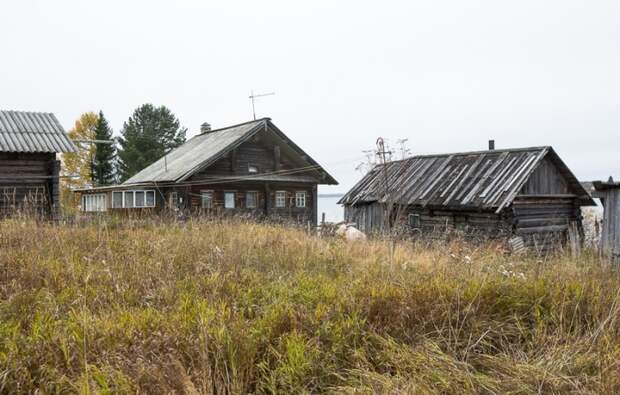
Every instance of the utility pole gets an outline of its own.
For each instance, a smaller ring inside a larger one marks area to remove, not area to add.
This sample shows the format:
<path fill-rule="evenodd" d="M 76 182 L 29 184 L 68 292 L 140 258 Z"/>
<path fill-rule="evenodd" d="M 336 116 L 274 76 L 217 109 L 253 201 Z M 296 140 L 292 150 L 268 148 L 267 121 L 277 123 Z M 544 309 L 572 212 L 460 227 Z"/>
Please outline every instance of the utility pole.
<path fill-rule="evenodd" d="M 381 137 L 379 137 L 376 142 L 377 149 L 376 153 L 379 158 L 381 163 L 384 176 L 384 198 L 388 200 L 386 200 L 386 205 L 385 216 L 383 220 L 384 224 L 387 228 L 391 228 L 391 218 L 392 204 L 390 200 L 391 198 L 389 195 L 389 176 L 387 168 L 388 162 L 386 155 L 390 155 L 391 158 L 392 151 L 386 151 L 384 139 Z"/>
<path fill-rule="evenodd" d="M 275 92 L 271 92 L 262 94 L 254 94 L 253 89 L 249 97 L 251 100 L 252 105 L 253 119 L 256 120 L 255 103 L 255 99 L 261 97 L 275 95 Z"/>

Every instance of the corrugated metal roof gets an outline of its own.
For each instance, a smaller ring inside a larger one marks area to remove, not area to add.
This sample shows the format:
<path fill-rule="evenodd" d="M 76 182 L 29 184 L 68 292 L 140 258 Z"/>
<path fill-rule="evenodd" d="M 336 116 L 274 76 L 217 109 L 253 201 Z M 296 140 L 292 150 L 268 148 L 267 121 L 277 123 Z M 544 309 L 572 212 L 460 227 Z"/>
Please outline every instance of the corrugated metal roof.
<path fill-rule="evenodd" d="M 411 205 L 479 208 L 500 210 L 510 204 L 544 157 L 550 153 L 557 156 L 550 147 L 534 147 L 529 148 L 418 156 L 400 161 L 391 162 L 385 166 L 376 166 L 340 200 L 339 204 L 348 204 L 365 203 L 377 201 Z M 565 172 L 569 173 L 571 180 L 577 183 L 577 188 L 582 188 L 570 172 L 566 167 Z M 562 161 L 557 157 L 556 161 Z"/>
<path fill-rule="evenodd" d="M 175 182 L 209 162 L 215 160 L 228 151 L 231 146 L 248 138 L 265 125 L 266 119 L 262 119 L 197 135 L 155 162 L 124 182 L 124 184 L 132 184 L 148 182 Z"/>
<path fill-rule="evenodd" d="M 67 135 L 55 116 L 51 113 L 28 112 L 16 111 L 6 111 L 0 110 L 0 152 L 75 152 L 76 148 Z"/>

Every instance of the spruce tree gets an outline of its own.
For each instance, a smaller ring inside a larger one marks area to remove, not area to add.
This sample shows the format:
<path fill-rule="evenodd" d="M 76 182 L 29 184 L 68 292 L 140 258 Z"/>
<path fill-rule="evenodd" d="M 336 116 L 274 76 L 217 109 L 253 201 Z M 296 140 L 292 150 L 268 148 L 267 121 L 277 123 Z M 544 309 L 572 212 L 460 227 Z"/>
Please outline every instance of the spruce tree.
<path fill-rule="evenodd" d="M 97 142 L 92 164 L 92 178 L 94 186 L 104 186 L 113 184 L 115 181 L 115 169 L 116 149 L 115 144 L 108 144 L 98 143 Z M 99 111 L 98 120 L 95 132 L 95 140 L 104 140 L 113 141 L 113 133 L 102 111 Z"/>
<path fill-rule="evenodd" d="M 118 172 L 122 181 L 126 180 L 160 158 L 171 149 L 178 147 L 185 142 L 186 128 L 180 127 L 180 122 L 172 112 L 164 106 L 156 107 L 151 104 L 145 104 L 135 110 L 131 117 L 124 123 L 121 136 L 118 140 L 120 147 L 118 153 Z"/>

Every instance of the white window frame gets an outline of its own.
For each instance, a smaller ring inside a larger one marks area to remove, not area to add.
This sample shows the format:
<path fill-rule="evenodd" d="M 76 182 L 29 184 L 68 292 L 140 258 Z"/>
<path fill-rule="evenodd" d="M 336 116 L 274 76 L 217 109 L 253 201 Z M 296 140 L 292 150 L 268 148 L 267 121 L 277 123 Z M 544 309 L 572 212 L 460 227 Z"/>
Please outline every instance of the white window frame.
<path fill-rule="evenodd" d="M 82 195 L 82 206 L 81 208 L 83 212 L 103 212 L 107 211 L 107 193 L 98 193 L 96 194 L 86 194 Z"/>
<path fill-rule="evenodd" d="M 155 190 L 143 189 L 136 190 L 112 191 L 112 200 L 111 205 L 113 209 L 124 208 L 152 208 L 156 207 L 156 195 Z M 136 197 L 135 199 L 136 192 L 140 192 L 144 193 L 144 205 L 140 206 L 136 206 Z M 121 194 L 121 207 L 117 206 L 114 202 L 114 198 L 115 194 Z M 131 198 L 130 198 L 132 206 L 128 207 L 126 204 L 126 195 L 131 195 Z M 153 199 L 152 204 L 148 204 L 147 194 L 153 194 Z"/>
<path fill-rule="evenodd" d="M 124 206 L 124 199 L 123 192 L 121 191 L 113 191 L 112 194 L 112 200 L 111 205 L 113 209 L 117 209 L 125 207 Z M 114 200 L 115 195 L 120 195 L 121 200 L 120 205 L 121 206 L 115 205 L 115 198 Z"/>
<path fill-rule="evenodd" d="M 156 207 L 157 199 L 156 195 L 155 190 L 144 190 L 145 196 L 145 204 L 144 208 L 152 208 Z M 150 194 L 152 194 L 153 197 L 152 204 L 149 205 L 147 202 L 148 202 L 148 198 L 146 197 Z"/>
<path fill-rule="evenodd" d="M 307 207 L 307 192 L 305 191 L 296 191 L 295 198 L 295 206 L 299 208 L 303 208 Z"/>
<path fill-rule="evenodd" d="M 256 191 L 246 191 L 246 208 L 252 209 L 256 209 L 258 206 L 258 192 Z M 253 195 L 254 197 L 254 203 L 251 207 L 248 203 L 249 201 L 248 197 L 249 195 Z"/>
<path fill-rule="evenodd" d="M 225 191 L 224 194 L 224 208 L 227 209 L 235 209 L 236 207 L 236 192 L 234 191 Z M 229 207 L 227 197 L 230 195 L 232 195 L 232 206 L 230 206 Z"/>
<path fill-rule="evenodd" d="M 275 207 L 278 208 L 286 208 L 286 195 L 287 195 L 286 191 L 281 191 L 281 190 L 275 192 Z"/>
<path fill-rule="evenodd" d="M 201 208 L 204 209 L 211 209 L 213 208 L 214 200 L 214 191 L 212 190 L 201 190 Z M 205 205 L 205 199 L 208 195 L 209 199 L 207 200 L 209 201 L 209 205 Z"/>

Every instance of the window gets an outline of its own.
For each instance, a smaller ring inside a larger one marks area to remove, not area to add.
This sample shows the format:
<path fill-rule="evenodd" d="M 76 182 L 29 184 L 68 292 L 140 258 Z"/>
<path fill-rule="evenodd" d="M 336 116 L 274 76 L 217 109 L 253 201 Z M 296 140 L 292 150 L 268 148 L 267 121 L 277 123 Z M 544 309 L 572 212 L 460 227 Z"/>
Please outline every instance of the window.
<path fill-rule="evenodd" d="M 134 206 L 134 195 L 133 191 L 124 191 L 124 208 L 133 208 Z"/>
<path fill-rule="evenodd" d="M 134 194 L 135 200 L 135 207 L 144 207 L 145 205 L 145 191 L 135 191 L 135 196 Z"/>
<path fill-rule="evenodd" d="M 113 192 L 112 195 L 112 208 L 122 208 L 123 206 L 123 192 Z"/>
<path fill-rule="evenodd" d="M 296 192 L 295 201 L 296 207 L 300 207 L 301 208 L 306 207 L 306 192 L 304 191 L 298 191 Z"/>
<path fill-rule="evenodd" d="M 227 209 L 234 209 L 235 207 L 235 192 L 225 192 L 224 195 L 225 199 L 224 200 L 224 207 Z"/>
<path fill-rule="evenodd" d="M 213 192 L 211 191 L 201 191 L 201 207 L 204 209 L 211 209 L 213 206 Z"/>
<path fill-rule="evenodd" d="M 248 191 L 246 194 L 246 208 L 255 208 L 257 207 L 258 195 L 256 191 Z"/>
<path fill-rule="evenodd" d="M 278 208 L 282 208 L 286 207 L 286 191 L 276 191 L 275 194 L 275 207 Z"/>
<path fill-rule="evenodd" d="M 146 201 L 145 206 L 148 207 L 155 207 L 155 191 L 149 190 L 151 191 L 145 191 L 146 195 Z"/>
<path fill-rule="evenodd" d="M 82 196 L 82 211 L 87 212 L 101 212 L 106 211 L 106 194 L 88 194 Z"/>
<path fill-rule="evenodd" d="M 421 218 L 419 214 L 409 214 L 408 217 L 409 226 L 412 228 L 417 229 L 421 227 Z"/>
<path fill-rule="evenodd" d="M 248 172 L 251 173 L 258 173 L 258 167 L 255 165 L 249 164 L 248 167 Z"/>
<path fill-rule="evenodd" d="M 116 209 L 121 208 L 138 208 L 155 207 L 155 191 L 151 190 L 129 190 L 125 191 L 116 191 L 112 192 L 112 208 Z"/>

